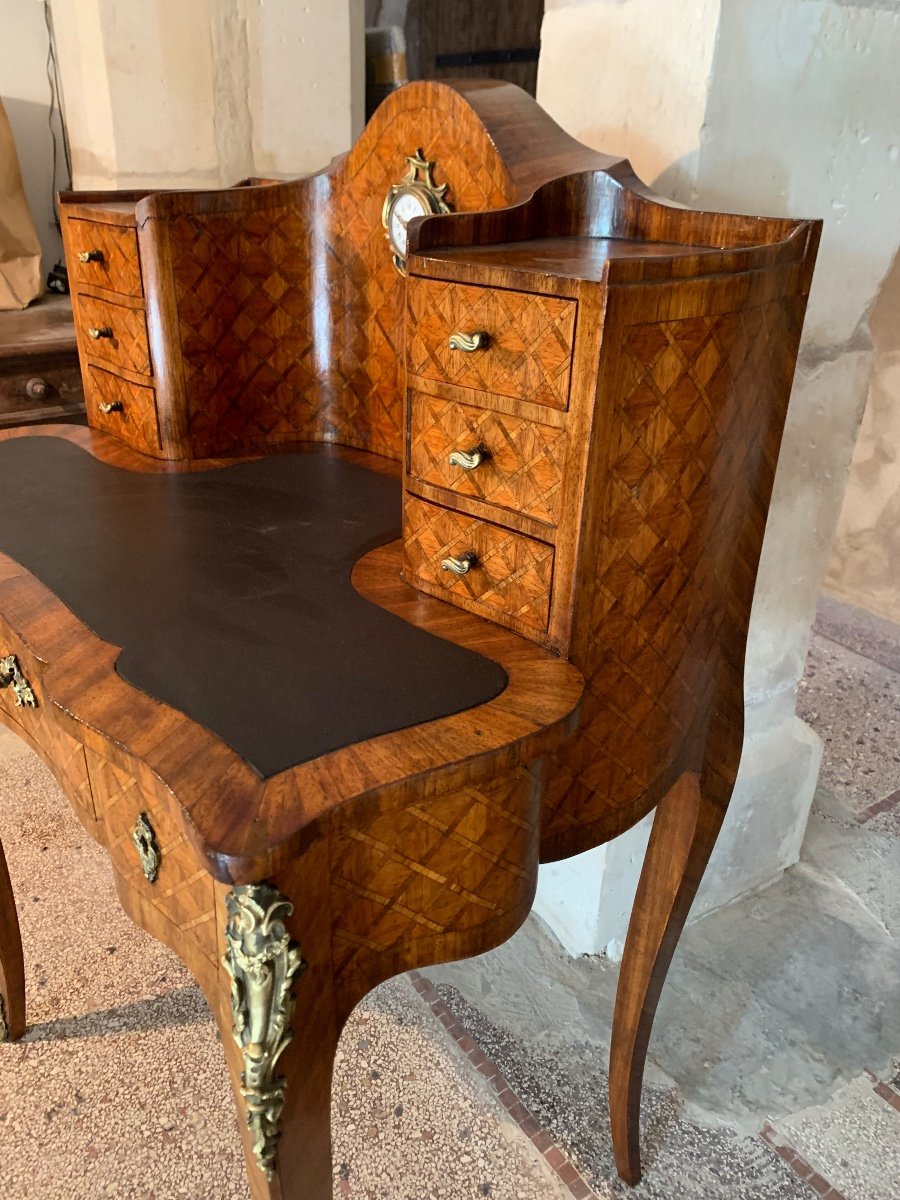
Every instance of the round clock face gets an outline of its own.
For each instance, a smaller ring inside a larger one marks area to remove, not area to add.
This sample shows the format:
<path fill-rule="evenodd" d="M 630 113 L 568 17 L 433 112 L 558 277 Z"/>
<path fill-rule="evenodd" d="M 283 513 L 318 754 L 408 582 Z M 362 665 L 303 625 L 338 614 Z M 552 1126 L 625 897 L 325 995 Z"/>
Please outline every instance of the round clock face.
<path fill-rule="evenodd" d="M 390 207 L 387 224 L 389 238 L 394 251 L 402 260 L 407 257 L 408 234 L 407 229 L 408 223 L 415 217 L 431 215 L 433 210 L 428 198 L 418 189 L 411 187 L 399 190 Z"/>

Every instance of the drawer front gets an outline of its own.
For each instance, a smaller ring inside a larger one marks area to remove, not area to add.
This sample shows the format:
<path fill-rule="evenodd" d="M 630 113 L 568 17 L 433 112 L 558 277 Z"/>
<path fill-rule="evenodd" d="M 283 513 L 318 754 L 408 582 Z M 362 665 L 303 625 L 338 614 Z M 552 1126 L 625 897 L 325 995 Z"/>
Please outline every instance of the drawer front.
<path fill-rule="evenodd" d="M 83 409 L 83 384 L 76 351 L 72 350 L 71 354 L 47 356 L 35 356 L 31 362 L 24 359 L 0 360 L 0 424 L 12 424 L 16 418 L 35 419 L 46 413 L 51 416 L 59 415 L 60 410 L 79 411 Z"/>
<path fill-rule="evenodd" d="M 143 292 L 136 230 L 132 227 L 117 226 L 81 219 L 70 219 L 68 225 L 72 260 L 67 265 L 73 287 L 82 288 L 99 287 L 131 297 L 142 298 Z M 79 261 L 78 254 L 91 256 L 88 261 Z"/>
<path fill-rule="evenodd" d="M 422 378 L 538 403 L 557 409 L 567 408 L 577 302 L 555 297 L 413 278 L 408 285 L 407 357 L 409 370 Z M 452 334 L 477 334 L 487 335 L 484 347 L 472 350 L 450 347 Z"/>
<path fill-rule="evenodd" d="M 97 817 L 103 826 L 105 842 L 114 868 L 134 890 L 138 892 L 185 936 L 191 938 L 213 962 L 218 957 L 213 881 L 200 857 L 183 832 L 172 797 L 144 791 L 131 773 L 88 748 L 86 756 Z M 155 850 L 156 877 L 151 880 L 145 872 L 144 861 L 149 861 Z M 139 822 L 146 854 L 143 859 L 133 837 Z"/>
<path fill-rule="evenodd" d="M 463 606 L 482 615 L 506 622 L 514 619 L 530 629 L 543 632 L 548 627 L 553 565 L 553 548 L 536 540 L 481 520 L 437 506 L 408 495 L 404 506 L 404 535 L 407 575 L 411 583 L 418 581 L 445 592 Z M 444 561 L 451 558 L 459 560 L 467 553 L 474 553 L 476 561 L 466 574 L 458 575 L 442 567 Z"/>
<path fill-rule="evenodd" d="M 91 357 L 102 359 L 111 365 L 149 376 L 151 371 L 145 316 L 143 310 L 130 308 L 82 295 L 78 297 L 79 344 L 83 351 Z"/>
<path fill-rule="evenodd" d="M 553 525 L 558 522 L 564 474 L 567 436 L 565 431 L 521 417 L 414 393 L 410 401 L 409 474 L 428 483 L 506 509 L 516 511 Z M 469 464 L 480 458 L 475 467 Z"/>
<path fill-rule="evenodd" d="M 56 777 L 82 823 L 93 833 L 95 813 L 86 764 L 84 747 L 55 724 L 52 707 L 47 703 L 37 660 L 21 643 L 19 638 L 4 621 L 0 620 L 0 660 L 14 655 L 17 673 L 12 676 L 11 682 L 0 690 L 0 710 L 3 714 L 3 723 L 18 735 L 32 739 L 52 763 Z M 32 704 L 24 687 L 30 688 Z M 10 675 L 4 671 L 4 681 Z"/>
<path fill-rule="evenodd" d="M 130 383 L 111 372 L 89 365 L 87 369 L 86 410 L 90 424 L 121 439 L 139 451 L 157 455 L 160 449 L 154 388 Z"/>

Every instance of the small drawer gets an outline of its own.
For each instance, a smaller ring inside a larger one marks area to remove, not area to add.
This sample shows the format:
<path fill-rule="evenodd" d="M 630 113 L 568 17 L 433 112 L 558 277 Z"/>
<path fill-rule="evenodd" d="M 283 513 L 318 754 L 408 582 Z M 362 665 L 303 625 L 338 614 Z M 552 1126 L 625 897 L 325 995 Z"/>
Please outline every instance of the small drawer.
<path fill-rule="evenodd" d="M 81 294 L 78 298 L 79 342 L 81 350 L 89 356 L 107 361 L 110 365 L 148 376 L 152 373 L 144 311 L 116 304 Z"/>
<path fill-rule="evenodd" d="M 408 283 L 407 361 L 409 370 L 422 378 L 541 404 L 563 410 L 568 402 L 577 302 L 549 296 L 413 278 Z"/>
<path fill-rule="evenodd" d="M 565 466 L 567 432 L 521 417 L 412 392 L 410 403 L 409 440 L 409 474 L 425 482 L 505 509 L 516 511 L 550 524 L 558 523 Z"/>
<path fill-rule="evenodd" d="M 160 448 L 154 388 L 131 383 L 110 372 L 89 364 L 86 371 L 86 410 L 90 424 L 121 439 L 137 450 L 154 455 L 159 453 Z"/>
<path fill-rule="evenodd" d="M 79 411 L 83 409 L 83 387 L 77 354 L 74 350 L 70 353 L 34 356 L 30 361 L 26 358 L 6 359 L 0 358 L 0 425 L 11 424 L 19 414 L 30 420 L 40 416 L 45 412 L 50 416 L 57 416 L 66 411 Z"/>
<path fill-rule="evenodd" d="M 187 839 L 173 801 L 155 793 L 143 791 L 134 775 L 88 748 L 86 758 L 97 817 L 103 827 L 103 839 L 115 870 L 130 887 L 142 895 L 165 919 L 179 927 L 182 935 L 194 939 L 213 959 L 216 954 L 213 881 L 198 853 Z"/>
<path fill-rule="evenodd" d="M 404 507 L 404 548 L 407 580 L 413 584 L 420 583 L 447 593 L 463 607 L 505 623 L 514 622 L 543 633 L 548 627 L 554 551 L 551 546 L 493 524 L 418 499 L 407 494 Z M 471 563 L 466 573 L 456 574 L 447 563 L 465 564 L 468 555 Z"/>
<path fill-rule="evenodd" d="M 143 292 L 136 229 L 80 219 L 70 219 L 68 223 L 71 260 L 67 264 L 73 287 L 80 288 L 100 287 L 129 297 L 142 298 Z"/>

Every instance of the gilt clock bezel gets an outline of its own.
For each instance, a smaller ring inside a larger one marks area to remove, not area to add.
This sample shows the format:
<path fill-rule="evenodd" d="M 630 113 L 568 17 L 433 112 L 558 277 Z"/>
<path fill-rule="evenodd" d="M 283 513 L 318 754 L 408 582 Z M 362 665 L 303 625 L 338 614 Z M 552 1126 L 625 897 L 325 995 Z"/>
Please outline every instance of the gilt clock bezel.
<path fill-rule="evenodd" d="M 433 177 L 435 161 L 426 159 L 421 147 L 406 157 L 409 169 L 405 177 L 389 189 L 382 206 L 382 224 L 386 231 L 385 237 L 391 247 L 392 263 L 401 275 L 406 275 L 408 254 L 401 254 L 391 234 L 391 214 L 399 198 L 405 194 L 412 194 L 423 200 L 426 208 L 423 216 L 450 213 L 452 209 L 444 198 L 449 184 L 436 184 Z"/>

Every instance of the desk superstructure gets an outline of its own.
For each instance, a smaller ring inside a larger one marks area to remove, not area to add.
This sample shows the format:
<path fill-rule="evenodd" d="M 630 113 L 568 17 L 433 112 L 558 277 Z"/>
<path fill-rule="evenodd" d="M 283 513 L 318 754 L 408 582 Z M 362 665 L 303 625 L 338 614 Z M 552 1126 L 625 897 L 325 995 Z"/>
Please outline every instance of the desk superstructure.
<path fill-rule="evenodd" d="M 506 83 L 410 84 L 383 103 L 354 149 L 318 175 L 289 183 L 254 181 L 216 193 L 66 194 L 62 211 L 91 431 L 35 430 L 0 447 L 9 456 L 34 437 L 66 439 L 79 454 L 132 473 L 218 472 L 226 492 L 236 458 L 312 452 L 309 443 L 334 443 L 333 456 L 392 481 L 402 538 L 365 553 L 352 568 L 353 589 L 395 619 L 455 644 L 454 672 L 482 662 L 485 691 L 460 701 L 415 682 L 424 703 L 371 737 L 329 729 L 334 748 L 306 759 L 282 769 L 255 769 L 188 686 L 177 703 L 126 680 L 129 649 L 98 638 L 88 605 L 71 610 L 27 562 L 0 555 L 0 717 L 46 757 L 85 825 L 109 850 L 121 901 L 135 920 L 177 950 L 204 989 L 223 1032 L 254 1200 L 325 1200 L 331 1193 L 329 1105 L 332 1058 L 343 1021 L 370 987 L 402 970 L 484 951 L 508 938 L 531 909 L 538 864 L 599 845 L 657 809 L 625 952 L 613 1028 L 609 1097 L 619 1172 L 638 1180 L 640 1083 L 653 1015 L 673 951 L 731 797 L 742 740 L 744 646 L 760 548 L 819 233 L 819 223 L 692 212 L 652 197 L 624 163 L 572 141 L 526 96 Z M 314 539 L 316 498 L 271 488 L 272 515 L 294 514 L 278 547 L 267 543 L 265 483 L 247 553 L 235 557 L 235 596 L 278 582 L 289 605 L 293 569 L 333 581 L 341 567 Z M 23 976 L 15 913 L 4 867 L 0 872 L 0 981 L 10 1035 L 24 1031 Z M 380 705 L 376 670 L 359 696 L 338 636 L 332 670 L 357 710 Z M 148 526 L 173 517 L 166 489 L 146 488 L 128 510 Z M 234 662 L 264 690 L 236 639 Z M 118 636 L 141 647 L 139 626 Z M 110 483 L 95 483 L 98 513 Z"/>

